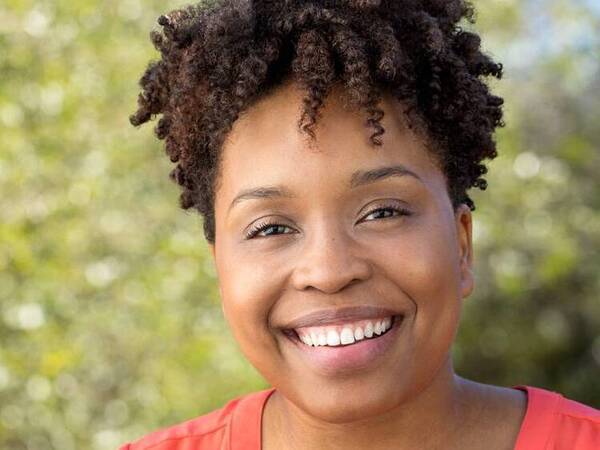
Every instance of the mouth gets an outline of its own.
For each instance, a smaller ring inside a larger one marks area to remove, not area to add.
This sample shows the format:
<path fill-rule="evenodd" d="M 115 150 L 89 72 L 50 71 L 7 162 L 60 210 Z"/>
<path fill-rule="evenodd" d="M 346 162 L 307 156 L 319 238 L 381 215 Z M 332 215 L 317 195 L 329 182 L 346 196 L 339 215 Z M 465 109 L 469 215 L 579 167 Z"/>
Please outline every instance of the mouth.
<path fill-rule="evenodd" d="M 404 318 L 402 315 L 392 315 L 384 317 L 347 322 L 342 324 L 326 326 L 304 327 L 293 329 L 282 329 L 283 334 L 295 343 L 304 345 L 310 347 L 326 347 L 348 346 L 355 345 L 364 340 L 371 340 L 379 338 L 387 333 Z"/>
<path fill-rule="evenodd" d="M 333 326 L 305 327 L 301 329 L 287 329 L 281 330 L 289 345 L 291 358 L 299 358 L 301 364 L 314 373 L 327 377 L 343 376 L 354 373 L 374 370 L 378 366 L 395 359 L 388 357 L 405 328 L 403 315 L 394 315 L 380 318 L 345 323 Z M 369 326 L 364 322 L 371 322 L 373 330 L 371 335 Z"/>

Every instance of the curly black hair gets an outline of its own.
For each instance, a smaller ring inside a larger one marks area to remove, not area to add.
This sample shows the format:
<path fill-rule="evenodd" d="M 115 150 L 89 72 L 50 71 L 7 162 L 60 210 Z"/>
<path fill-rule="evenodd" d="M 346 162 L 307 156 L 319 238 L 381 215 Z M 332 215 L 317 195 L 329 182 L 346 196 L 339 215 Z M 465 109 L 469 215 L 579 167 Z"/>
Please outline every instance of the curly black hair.
<path fill-rule="evenodd" d="M 474 24 L 474 8 L 468 1 L 456 0 L 206 0 L 198 4 L 185 6 L 157 18 L 162 31 L 150 31 L 150 38 L 162 59 L 150 61 L 139 83 L 143 91 L 138 96 L 138 110 L 130 116 L 131 125 L 138 126 L 162 114 L 154 130 L 157 137 L 166 141 L 166 152 L 175 166 L 169 176 L 181 186 L 180 208 L 195 208 L 204 218 L 204 233 L 208 242 L 215 243 L 214 195 L 219 174 L 219 156 L 223 140 L 242 111 L 288 78 L 300 83 L 306 93 L 298 126 L 314 140 L 314 127 L 325 98 L 335 83 L 342 83 L 352 104 L 365 110 L 368 115 L 366 122 L 374 131 L 370 138 L 372 145 L 381 145 L 383 111 L 378 106 L 383 91 L 390 93 L 402 103 L 409 126 L 419 125 L 446 177 L 448 192 L 454 208 L 464 202 L 472 211 L 476 207 L 466 191 L 471 187 L 486 188 L 484 158 L 494 159 L 497 155 L 493 134 L 496 127 L 503 127 L 502 98 L 491 94 L 488 85 L 480 78 L 487 76 L 502 77 L 502 64 L 495 62 L 480 49 L 480 36 L 459 26 L 462 19 Z"/>

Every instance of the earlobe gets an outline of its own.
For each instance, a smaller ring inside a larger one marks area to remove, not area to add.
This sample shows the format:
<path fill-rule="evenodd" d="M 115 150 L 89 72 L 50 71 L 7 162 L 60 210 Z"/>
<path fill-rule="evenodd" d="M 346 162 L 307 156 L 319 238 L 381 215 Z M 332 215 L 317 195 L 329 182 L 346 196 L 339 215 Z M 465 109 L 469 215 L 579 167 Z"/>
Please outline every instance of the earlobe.
<path fill-rule="evenodd" d="M 467 205 L 463 204 L 458 207 L 456 214 L 456 221 L 458 237 L 461 281 L 461 293 L 463 299 L 467 297 L 472 293 L 474 286 L 473 267 L 472 232 L 472 217 L 470 208 Z"/>
<path fill-rule="evenodd" d="M 461 297 L 466 298 L 471 295 L 474 288 L 474 279 L 473 274 L 471 268 L 467 268 L 461 271 Z"/>

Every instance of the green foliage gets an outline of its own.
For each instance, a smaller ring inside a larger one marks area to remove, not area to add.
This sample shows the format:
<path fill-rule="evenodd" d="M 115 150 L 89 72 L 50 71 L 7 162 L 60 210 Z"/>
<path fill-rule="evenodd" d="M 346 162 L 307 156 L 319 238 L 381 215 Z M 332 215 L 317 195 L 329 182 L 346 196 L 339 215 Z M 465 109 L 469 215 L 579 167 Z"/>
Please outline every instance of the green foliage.
<path fill-rule="evenodd" d="M 0 448 L 15 450 L 114 449 L 121 442 L 213 409 L 233 397 L 267 385 L 242 357 L 222 318 L 214 269 L 202 236 L 200 218 L 177 209 L 178 188 L 167 177 L 170 165 L 150 127 L 135 129 L 127 123 L 138 93 L 137 81 L 149 59 L 158 57 L 147 36 L 160 14 L 183 4 L 178 2 L 123 0 L 73 2 L 9 0 L 0 5 L 0 336 Z M 498 136 L 500 156 L 490 164 L 488 192 L 474 192 L 476 293 L 465 301 L 465 311 L 455 351 L 456 371 L 475 380 L 506 385 L 527 384 L 550 388 L 595 406 L 600 405 L 600 301 L 600 215 L 599 152 L 600 82 L 598 62 L 600 20 L 598 10 L 582 2 L 540 1 L 477 1 L 479 23 L 486 48 L 505 64 L 506 77 L 497 86 L 506 99 L 507 126 Z"/>
<path fill-rule="evenodd" d="M 498 138 L 500 156 L 490 164 L 489 191 L 474 193 L 476 205 L 474 231 L 476 290 L 466 302 L 463 321 L 455 350 L 457 370 L 466 376 L 501 385 L 530 384 L 558 391 L 588 404 L 600 406 L 600 311 L 598 274 L 600 269 L 600 186 L 597 175 L 600 170 L 600 130 L 596 124 L 600 115 L 600 68 L 597 56 L 600 49 L 600 18 L 597 11 L 573 3 L 546 1 L 544 9 L 527 2 L 518 4 L 522 20 L 515 21 L 510 42 L 506 41 L 506 28 L 497 34 L 493 24 L 484 19 L 490 37 L 488 44 L 505 64 L 506 75 L 499 87 L 507 101 L 507 127 L 500 132 Z M 493 18 L 494 3 L 487 3 L 481 15 Z M 504 42 L 495 42 L 499 35 Z"/>

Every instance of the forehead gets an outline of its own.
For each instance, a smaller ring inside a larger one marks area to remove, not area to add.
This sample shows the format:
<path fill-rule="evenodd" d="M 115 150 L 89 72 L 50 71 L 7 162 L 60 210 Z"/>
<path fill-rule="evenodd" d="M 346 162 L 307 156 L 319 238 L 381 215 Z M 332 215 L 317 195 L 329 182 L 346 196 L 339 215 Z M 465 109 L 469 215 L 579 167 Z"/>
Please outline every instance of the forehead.
<path fill-rule="evenodd" d="M 267 184 L 286 184 L 292 187 L 314 189 L 320 186 L 328 190 L 337 183 L 342 187 L 346 187 L 350 176 L 358 169 L 369 169 L 400 164 L 417 173 L 433 189 L 445 188 L 444 179 L 433 156 L 426 148 L 423 139 L 407 127 L 400 104 L 386 93 L 379 106 L 384 110 L 385 115 L 381 122 L 386 132 L 380 137 L 383 146 L 372 145 L 368 137 L 375 131 L 366 125 L 367 116 L 365 111 L 347 104 L 342 86 L 336 85 L 325 100 L 313 129 L 316 135 L 316 142 L 311 145 L 307 136 L 298 127 L 303 107 L 303 99 L 306 93 L 298 84 L 288 81 L 263 97 L 241 114 L 224 142 L 220 170 L 220 179 L 216 194 L 217 202 L 233 198 L 239 190 Z"/>

